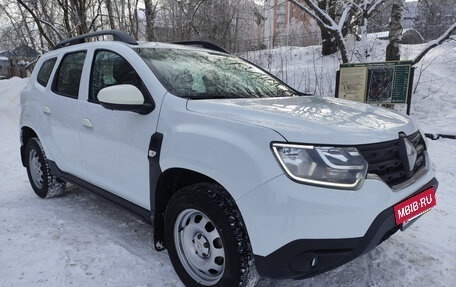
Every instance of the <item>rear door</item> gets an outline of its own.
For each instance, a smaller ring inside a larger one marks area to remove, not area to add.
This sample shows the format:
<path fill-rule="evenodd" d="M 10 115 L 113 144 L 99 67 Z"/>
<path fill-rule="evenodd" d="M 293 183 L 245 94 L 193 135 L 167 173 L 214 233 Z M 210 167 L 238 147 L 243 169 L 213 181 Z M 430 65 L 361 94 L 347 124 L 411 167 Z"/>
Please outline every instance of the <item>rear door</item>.
<path fill-rule="evenodd" d="M 79 134 L 80 124 L 80 101 L 78 100 L 80 89 L 80 81 L 86 55 L 86 51 L 77 51 L 68 53 L 63 56 L 55 73 L 49 93 L 43 94 L 42 105 L 41 109 L 44 115 L 43 119 L 47 127 L 43 136 L 50 151 L 51 159 L 55 161 L 60 169 L 66 172 L 79 176 L 84 176 L 84 162 Z"/>

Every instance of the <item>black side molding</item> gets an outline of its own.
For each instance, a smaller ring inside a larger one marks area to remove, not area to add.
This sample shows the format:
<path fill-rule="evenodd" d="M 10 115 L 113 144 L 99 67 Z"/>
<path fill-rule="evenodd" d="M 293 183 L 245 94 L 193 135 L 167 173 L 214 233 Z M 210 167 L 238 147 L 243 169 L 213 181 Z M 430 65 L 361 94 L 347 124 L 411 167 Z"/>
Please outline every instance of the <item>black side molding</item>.
<path fill-rule="evenodd" d="M 54 175 L 83 189 L 94 193 L 130 211 L 151 225 L 151 211 L 144 208 L 113 194 L 110 192 L 85 181 L 75 176 L 60 170 L 55 162 L 48 160 L 49 167 Z"/>

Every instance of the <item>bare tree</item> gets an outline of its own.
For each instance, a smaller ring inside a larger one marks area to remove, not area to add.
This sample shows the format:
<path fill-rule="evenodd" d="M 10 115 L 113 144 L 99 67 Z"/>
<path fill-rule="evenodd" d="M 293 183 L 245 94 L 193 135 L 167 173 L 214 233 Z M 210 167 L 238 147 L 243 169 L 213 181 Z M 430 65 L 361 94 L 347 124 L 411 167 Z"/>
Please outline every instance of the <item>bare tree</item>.
<path fill-rule="evenodd" d="M 255 23 L 255 11 L 253 1 L 249 0 L 234 1 L 218 0 L 197 0 L 193 1 L 183 0 L 164 0 L 160 8 L 155 24 L 156 38 L 160 40 L 169 41 L 192 40 L 205 40 L 213 42 L 229 50 L 238 51 L 241 45 L 241 39 L 251 37 Z"/>
<path fill-rule="evenodd" d="M 105 3 L 108 16 L 109 24 L 111 30 L 112 28 L 112 30 L 116 29 L 116 25 L 114 21 L 113 7 L 112 6 L 111 0 L 105 0 Z"/>
<path fill-rule="evenodd" d="M 24 19 L 19 17 L 15 17 L 11 10 L 10 10 L 8 6 L 0 5 L 1 16 L 2 15 L 4 19 L 1 20 L 6 21 L 0 31 L 1 33 L 0 43 L 1 43 L 0 49 L 4 49 L 8 50 L 18 45 L 25 39 L 27 39 L 24 34 L 23 29 L 24 24 Z M 15 10 L 18 7 L 14 7 Z"/>
<path fill-rule="evenodd" d="M 121 0 L 117 1 L 97 0 L 22 0 L 7 2 L 5 1 L 1 7 L 10 14 L 5 14 L 14 24 L 14 30 L 17 38 L 26 40 L 29 45 L 33 46 L 38 43 L 38 46 L 45 50 L 52 48 L 54 44 L 63 39 L 74 36 L 102 29 L 120 29 L 132 35 L 133 37 L 138 38 L 139 29 L 138 8 L 141 0 Z M 146 0 L 147 4 L 154 3 L 153 0 Z M 153 4 L 147 7 L 154 8 Z M 151 16 L 155 10 L 151 10 Z"/>
<path fill-rule="evenodd" d="M 403 29 L 402 26 L 402 17 L 404 9 L 404 5 L 403 0 L 393 0 L 391 11 L 391 17 L 389 25 L 389 33 L 388 40 L 389 38 L 389 43 L 386 50 L 386 61 L 395 61 L 400 60 L 400 51 L 399 47 L 401 42 Z"/>
<path fill-rule="evenodd" d="M 437 1 L 433 0 L 419 0 L 417 6 L 417 16 L 414 22 L 416 28 L 420 33 L 423 37 L 427 41 L 436 39 L 438 36 L 443 34 L 447 29 L 451 25 L 456 22 L 456 6 L 454 0 L 441 0 Z"/>
<path fill-rule="evenodd" d="M 155 40 L 154 27 L 155 29 L 155 19 L 158 5 L 154 4 L 152 0 L 146 0 L 144 1 L 145 7 L 145 17 L 146 25 L 145 23 L 146 36 L 146 40 L 150 41 Z"/>
<path fill-rule="evenodd" d="M 34 11 L 34 10 L 29 7 L 25 2 L 21 0 L 17 0 L 17 1 L 24 9 L 28 11 L 33 18 L 38 29 L 40 33 L 46 40 L 49 46 L 53 46 L 54 44 L 54 43 L 48 36 L 45 32 L 43 28 L 42 23 L 40 20 L 40 19 Z"/>

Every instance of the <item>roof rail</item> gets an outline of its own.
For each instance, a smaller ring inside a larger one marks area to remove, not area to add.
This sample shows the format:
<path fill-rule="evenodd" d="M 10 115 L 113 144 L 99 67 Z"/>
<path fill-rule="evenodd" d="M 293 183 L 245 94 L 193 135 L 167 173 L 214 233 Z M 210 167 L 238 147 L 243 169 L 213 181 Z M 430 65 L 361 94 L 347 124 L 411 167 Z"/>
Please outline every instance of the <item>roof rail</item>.
<path fill-rule="evenodd" d="M 101 30 L 103 31 L 98 31 L 81 35 L 64 40 L 55 45 L 53 49 L 54 50 L 73 45 L 84 43 L 87 39 L 102 36 L 112 36 L 114 41 L 120 41 L 128 44 L 137 45 L 138 43 L 129 35 L 122 31 L 114 30 Z"/>
<path fill-rule="evenodd" d="M 186 45 L 190 46 L 194 46 L 212 50 L 228 54 L 230 54 L 230 52 L 219 46 L 210 42 L 204 41 L 180 41 L 178 42 L 173 42 L 173 44 Z"/>

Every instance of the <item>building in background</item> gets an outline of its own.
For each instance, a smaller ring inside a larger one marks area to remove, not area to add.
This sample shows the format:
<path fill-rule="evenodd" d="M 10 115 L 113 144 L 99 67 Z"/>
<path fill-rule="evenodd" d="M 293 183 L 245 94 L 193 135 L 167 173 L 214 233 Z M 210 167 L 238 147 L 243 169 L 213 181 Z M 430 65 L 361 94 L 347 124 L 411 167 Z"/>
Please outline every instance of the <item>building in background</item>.
<path fill-rule="evenodd" d="M 0 78 L 7 78 L 15 76 L 24 78 L 29 76 L 31 71 L 28 66 L 33 63 L 38 59 L 39 53 L 25 44 L 22 44 L 11 50 L 0 51 Z"/>
<path fill-rule="evenodd" d="M 415 20 L 418 14 L 418 2 L 416 1 L 414 2 L 406 2 L 404 3 L 403 22 L 402 20 L 403 29 L 408 29 L 415 28 Z"/>
<path fill-rule="evenodd" d="M 264 6 L 264 15 L 265 19 L 264 30 L 264 44 L 266 48 L 274 48 L 284 46 L 303 46 L 316 45 L 321 43 L 320 29 L 314 20 L 308 15 L 294 4 L 286 0 L 266 0 Z"/>
<path fill-rule="evenodd" d="M 8 78 L 10 77 L 9 72 L 10 69 L 9 60 L 7 57 L 1 56 L 0 57 L 0 80 L 3 79 Z M 0 51 L 0 55 L 2 52 L 3 51 Z"/>

